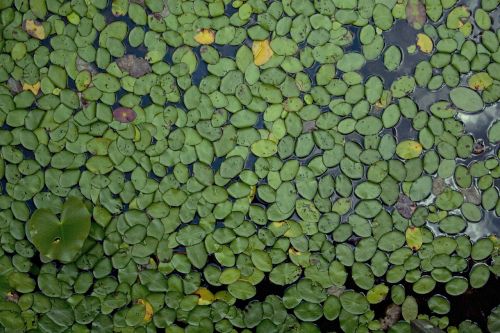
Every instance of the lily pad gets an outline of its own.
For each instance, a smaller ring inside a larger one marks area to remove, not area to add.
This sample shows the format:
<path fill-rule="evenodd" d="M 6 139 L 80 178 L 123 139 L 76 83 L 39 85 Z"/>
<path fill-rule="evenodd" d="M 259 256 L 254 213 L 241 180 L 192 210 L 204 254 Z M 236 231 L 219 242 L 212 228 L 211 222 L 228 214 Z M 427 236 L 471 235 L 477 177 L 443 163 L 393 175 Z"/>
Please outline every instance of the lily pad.
<path fill-rule="evenodd" d="M 44 208 L 35 211 L 26 226 L 28 232 L 32 242 L 42 255 L 53 260 L 57 260 L 66 263 L 74 261 L 77 258 L 90 231 L 91 219 L 90 213 L 85 205 L 81 200 L 74 197 L 69 197 L 63 205 L 61 214 L 59 218 L 49 210 Z"/>
<path fill-rule="evenodd" d="M 456 107 L 460 109 L 461 111 L 469 113 L 481 111 L 484 107 L 484 103 L 480 95 L 472 89 L 464 87 L 457 87 L 450 91 L 450 99 Z"/>

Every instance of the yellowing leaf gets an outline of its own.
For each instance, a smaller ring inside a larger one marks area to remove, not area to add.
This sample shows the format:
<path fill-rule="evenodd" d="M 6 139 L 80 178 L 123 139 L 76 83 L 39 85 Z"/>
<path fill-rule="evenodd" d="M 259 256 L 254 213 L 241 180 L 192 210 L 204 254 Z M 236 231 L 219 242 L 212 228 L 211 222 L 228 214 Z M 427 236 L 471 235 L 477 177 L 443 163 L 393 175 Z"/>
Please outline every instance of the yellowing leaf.
<path fill-rule="evenodd" d="M 433 48 L 433 42 L 431 38 L 425 34 L 421 33 L 420 32 L 417 36 L 417 45 L 422 52 L 428 54 L 432 52 Z"/>
<path fill-rule="evenodd" d="M 216 298 L 214 295 L 211 291 L 204 287 L 200 287 L 193 293 L 199 296 L 198 303 L 198 305 L 208 305 L 214 302 Z"/>
<path fill-rule="evenodd" d="M 470 88 L 476 90 L 481 91 L 487 88 L 493 84 L 493 80 L 490 75 L 486 72 L 481 72 L 473 75 L 468 79 L 468 84 Z"/>
<path fill-rule="evenodd" d="M 41 23 L 35 20 L 29 19 L 23 22 L 23 29 L 31 36 L 38 39 L 42 40 L 46 38 L 46 33 L 42 23 Z"/>
<path fill-rule="evenodd" d="M 22 87 L 24 91 L 30 90 L 34 95 L 37 95 L 40 89 L 40 82 L 36 82 L 36 83 L 32 85 L 27 83 L 23 83 Z"/>
<path fill-rule="evenodd" d="M 411 140 L 407 140 L 399 143 L 396 148 L 396 154 L 403 159 L 407 159 L 406 160 L 418 157 L 421 154 L 422 150 L 422 146 L 419 142 Z"/>
<path fill-rule="evenodd" d="M 206 45 L 211 44 L 214 42 L 215 38 L 215 33 L 213 30 L 207 29 L 202 29 L 195 35 L 194 39 L 200 44 Z"/>
<path fill-rule="evenodd" d="M 407 244 L 412 250 L 416 251 L 420 249 L 422 245 L 423 241 L 422 233 L 420 228 L 414 227 L 409 227 L 406 231 L 405 235 Z"/>
<path fill-rule="evenodd" d="M 151 304 L 146 300 L 142 299 L 138 299 L 138 304 L 141 304 L 145 306 L 145 310 L 144 321 L 146 322 L 150 322 L 153 316 L 154 312 L 154 311 Z"/>
<path fill-rule="evenodd" d="M 252 45 L 252 51 L 254 58 L 254 64 L 258 66 L 262 65 L 268 62 L 273 55 L 273 52 L 270 46 L 270 44 L 269 40 L 265 40 L 261 41 L 254 41 Z"/>

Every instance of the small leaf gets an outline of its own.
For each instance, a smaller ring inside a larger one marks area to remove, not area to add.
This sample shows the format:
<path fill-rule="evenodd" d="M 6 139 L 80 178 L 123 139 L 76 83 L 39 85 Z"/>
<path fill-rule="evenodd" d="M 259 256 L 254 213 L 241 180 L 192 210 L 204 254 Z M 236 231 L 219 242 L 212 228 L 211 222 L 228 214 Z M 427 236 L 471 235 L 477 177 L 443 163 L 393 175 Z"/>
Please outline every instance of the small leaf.
<path fill-rule="evenodd" d="M 262 65 L 268 62 L 273 55 L 273 52 L 270 46 L 270 44 L 269 40 L 265 40 L 261 41 L 254 41 L 252 45 L 252 52 L 254 56 L 254 64 L 258 66 Z"/>
<path fill-rule="evenodd" d="M 216 298 L 212 292 L 208 289 L 204 287 L 200 287 L 193 293 L 199 296 L 198 303 L 198 305 L 209 305 L 214 302 Z"/>
<path fill-rule="evenodd" d="M 417 34 L 417 45 L 421 52 L 426 53 L 428 54 L 432 52 L 433 48 L 433 42 L 431 38 L 425 34 L 421 33 Z"/>
<path fill-rule="evenodd" d="M 412 226 L 407 229 L 405 234 L 408 247 L 409 247 L 415 251 L 419 250 L 421 248 L 423 241 L 422 233 L 420 228 L 414 227 Z"/>
<path fill-rule="evenodd" d="M 202 29 L 194 36 L 195 41 L 199 43 L 199 44 L 206 45 L 214 43 L 215 39 L 215 33 L 213 30 L 209 29 Z"/>

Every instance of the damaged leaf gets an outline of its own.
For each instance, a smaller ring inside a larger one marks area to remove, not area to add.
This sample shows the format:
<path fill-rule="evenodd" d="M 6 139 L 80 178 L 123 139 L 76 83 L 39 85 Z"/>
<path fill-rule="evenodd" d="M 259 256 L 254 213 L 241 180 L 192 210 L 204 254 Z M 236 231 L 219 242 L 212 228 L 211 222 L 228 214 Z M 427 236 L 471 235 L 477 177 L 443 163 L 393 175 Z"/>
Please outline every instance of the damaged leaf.
<path fill-rule="evenodd" d="M 126 55 L 116 60 L 118 67 L 123 71 L 128 72 L 131 77 L 137 78 L 151 72 L 151 67 L 148 61 L 143 58 L 132 55 Z"/>

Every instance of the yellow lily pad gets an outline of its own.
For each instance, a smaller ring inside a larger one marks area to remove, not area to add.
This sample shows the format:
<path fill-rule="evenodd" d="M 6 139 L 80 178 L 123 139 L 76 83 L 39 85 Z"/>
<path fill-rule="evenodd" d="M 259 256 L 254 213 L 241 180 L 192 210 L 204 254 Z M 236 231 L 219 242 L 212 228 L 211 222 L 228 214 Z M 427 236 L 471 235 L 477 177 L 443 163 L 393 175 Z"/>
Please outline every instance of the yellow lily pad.
<path fill-rule="evenodd" d="M 46 34 L 45 29 L 41 23 L 35 20 L 29 19 L 28 19 L 23 22 L 23 30 L 24 30 L 31 36 L 38 39 L 42 40 L 46 38 Z"/>
<path fill-rule="evenodd" d="M 431 38 L 427 35 L 423 33 L 419 33 L 418 35 L 417 33 L 417 45 L 421 52 L 428 54 L 432 52 L 433 50 L 433 42 Z"/>
<path fill-rule="evenodd" d="M 270 44 L 269 40 L 264 40 L 260 41 L 254 41 L 252 45 L 252 51 L 254 58 L 254 64 L 258 66 L 260 66 L 268 62 L 273 55 L 273 52 L 270 46 Z"/>
<path fill-rule="evenodd" d="M 22 87 L 24 91 L 30 90 L 34 95 L 37 95 L 40 89 L 40 82 L 37 82 L 33 84 L 23 83 Z"/>
<path fill-rule="evenodd" d="M 198 303 L 198 305 L 209 305 L 215 301 L 216 299 L 215 295 L 208 289 L 204 287 L 200 287 L 193 293 L 199 296 Z"/>
<path fill-rule="evenodd" d="M 209 29 L 201 29 L 194 37 L 194 38 L 199 44 L 206 45 L 212 44 L 215 40 L 215 33 L 213 30 Z"/>

